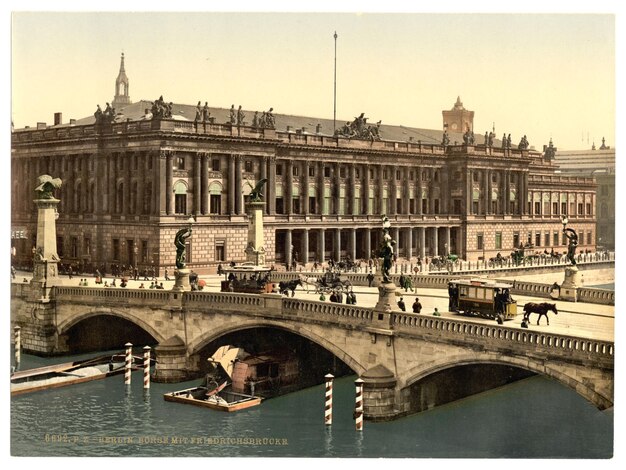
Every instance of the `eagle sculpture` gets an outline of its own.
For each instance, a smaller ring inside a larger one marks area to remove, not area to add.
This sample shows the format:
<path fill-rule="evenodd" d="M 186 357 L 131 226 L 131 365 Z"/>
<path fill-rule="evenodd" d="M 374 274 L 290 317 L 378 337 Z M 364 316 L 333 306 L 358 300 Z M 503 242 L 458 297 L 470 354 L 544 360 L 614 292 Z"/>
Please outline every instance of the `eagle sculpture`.
<path fill-rule="evenodd" d="M 53 191 L 58 188 L 62 187 L 62 180 L 59 178 L 53 178 L 49 175 L 40 175 L 37 180 L 38 185 L 35 189 L 39 199 L 53 199 Z"/>
<path fill-rule="evenodd" d="M 251 182 L 248 180 L 247 181 L 248 184 L 252 189 L 249 195 L 251 203 L 252 202 L 260 202 L 262 197 L 261 188 L 262 190 L 263 185 L 267 182 L 267 178 L 264 178 L 257 182 L 255 186 L 253 186 Z"/>

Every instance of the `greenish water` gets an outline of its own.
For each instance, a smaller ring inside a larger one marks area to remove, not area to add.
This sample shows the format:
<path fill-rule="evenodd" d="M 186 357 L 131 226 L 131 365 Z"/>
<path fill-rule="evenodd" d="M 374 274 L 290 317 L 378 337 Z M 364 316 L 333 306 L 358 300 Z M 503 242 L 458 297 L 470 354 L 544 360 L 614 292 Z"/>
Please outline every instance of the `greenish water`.
<path fill-rule="evenodd" d="M 352 416 L 354 404 L 354 376 L 335 379 L 333 426 L 324 426 L 324 386 L 320 385 L 284 396 L 264 401 L 260 406 L 233 413 L 227 413 L 164 401 L 163 393 L 195 386 L 197 381 L 178 384 L 152 384 L 148 395 L 142 390 L 142 372 L 133 372 L 131 387 L 124 386 L 123 376 L 14 397 L 11 401 L 11 454 L 15 456 L 124 456 L 165 457 L 191 456 L 200 457 L 385 457 L 420 458 L 424 457 L 471 458 L 610 458 L 613 452 L 613 411 L 601 412 L 573 391 L 554 381 L 538 376 L 424 412 L 385 423 L 365 422 L 363 432 L 355 432 Z M 69 358 L 46 359 L 22 355 L 22 369 L 63 362 Z"/>

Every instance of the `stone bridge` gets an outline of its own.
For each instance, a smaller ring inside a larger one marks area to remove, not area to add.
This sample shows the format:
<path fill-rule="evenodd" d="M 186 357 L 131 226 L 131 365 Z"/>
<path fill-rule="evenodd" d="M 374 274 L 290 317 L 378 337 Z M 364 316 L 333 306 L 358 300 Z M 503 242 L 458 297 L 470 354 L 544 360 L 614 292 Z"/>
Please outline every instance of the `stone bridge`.
<path fill-rule="evenodd" d="M 199 350 L 225 334 L 260 327 L 284 330 L 307 339 L 334 354 L 365 381 L 364 396 L 365 416 L 369 419 L 388 419 L 435 406 L 439 400 L 433 386 L 422 386 L 429 377 L 463 366 L 501 365 L 550 377 L 571 388 L 601 409 L 612 407 L 614 392 L 614 343 L 586 338 L 538 332 L 473 320 L 426 316 L 400 312 L 382 313 L 366 307 L 286 298 L 273 293 L 264 295 L 208 292 L 180 292 L 138 289 L 132 290 L 56 286 L 42 299 L 35 286 L 12 284 L 12 323 L 21 327 L 23 349 L 38 354 L 57 354 L 69 352 L 66 340 L 68 331 L 83 320 L 105 315 L 119 317 L 135 324 L 156 339 L 158 361 L 155 373 L 155 380 L 174 382 L 187 379 L 199 371 Z"/>

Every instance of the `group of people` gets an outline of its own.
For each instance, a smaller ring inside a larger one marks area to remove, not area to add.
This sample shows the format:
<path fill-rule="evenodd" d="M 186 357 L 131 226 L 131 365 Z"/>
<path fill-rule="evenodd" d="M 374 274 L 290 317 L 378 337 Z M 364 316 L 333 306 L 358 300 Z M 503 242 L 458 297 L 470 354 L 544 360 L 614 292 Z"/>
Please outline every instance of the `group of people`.
<path fill-rule="evenodd" d="M 336 289 L 331 292 L 329 299 L 330 301 L 336 303 L 343 303 L 343 298 L 344 294 L 340 289 Z M 352 289 L 346 293 L 346 298 L 345 303 L 348 305 L 356 305 L 357 301 L 356 296 Z M 319 300 L 324 301 L 327 299 L 322 291 Z"/>
<path fill-rule="evenodd" d="M 161 281 L 160 284 L 156 282 L 152 281 L 149 287 L 147 288 L 152 289 L 164 289 L 163 281 L 162 283 Z M 139 287 L 140 288 L 145 288 L 144 283 L 141 283 Z"/>
<path fill-rule="evenodd" d="M 413 313 L 420 314 L 423 308 L 419 298 L 417 297 L 416 297 L 412 306 L 412 309 Z M 402 312 L 406 311 L 406 305 L 402 296 L 397 303 L 397 305 Z M 435 312 L 438 312 L 437 308 L 435 308 Z"/>

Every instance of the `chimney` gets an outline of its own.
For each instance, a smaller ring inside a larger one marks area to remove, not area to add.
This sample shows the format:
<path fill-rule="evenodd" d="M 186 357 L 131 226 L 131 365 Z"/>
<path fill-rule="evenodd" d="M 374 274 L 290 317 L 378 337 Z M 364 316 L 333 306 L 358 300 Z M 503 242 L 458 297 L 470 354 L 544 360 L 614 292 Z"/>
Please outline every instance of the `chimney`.
<path fill-rule="evenodd" d="M 45 129 L 46 129 L 47 126 L 45 122 L 37 122 L 37 128 L 38 130 Z"/>
<path fill-rule="evenodd" d="M 321 131 L 321 124 L 318 123 L 316 126 L 316 132 L 318 135 Z"/>
<path fill-rule="evenodd" d="M 287 127 L 287 132 L 291 132 L 291 127 L 289 124 Z"/>
<path fill-rule="evenodd" d="M 55 126 L 63 124 L 62 123 L 62 114 L 61 112 L 58 112 L 54 113 L 54 124 Z"/>
<path fill-rule="evenodd" d="M 302 127 L 302 133 L 305 133 L 306 131 L 306 127 Z"/>
<path fill-rule="evenodd" d="M 76 123 L 76 119 L 72 119 L 71 117 L 70 121 L 70 125 L 75 125 Z"/>

